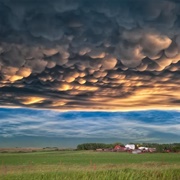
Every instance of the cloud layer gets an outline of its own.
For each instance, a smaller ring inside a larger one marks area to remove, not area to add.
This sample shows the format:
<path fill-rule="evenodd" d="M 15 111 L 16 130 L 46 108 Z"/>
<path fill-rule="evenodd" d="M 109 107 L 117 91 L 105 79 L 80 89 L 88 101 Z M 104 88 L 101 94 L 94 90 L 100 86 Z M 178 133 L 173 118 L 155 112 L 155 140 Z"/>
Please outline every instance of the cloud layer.
<path fill-rule="evenodd" d="M 128 142 L 132 141 L 137 142 L 175 142 L 179 140 L 180 134 L 180 112 L 172 111 L 149 111 L 127 112 L 112 112 L 62 112 L 50 111 L 19 109 L 0 109 L 1 116 L 0 119 L 0 138 L 7 138 L 24 137 L 41 137 L 66 138 L 79 138 L 94 139 L 96 142 L 98 138 L 113 139 L 118 139 L 118 141 Z"/>
<path fill-rule="evenodd" d="M 174 0 L 136 0 L 118 1 L 114 0 L 110 1 L 106 0 L 101 1 L 83 0 L 74 1 L 70 0 L 61 0 L 45 1 L 0 0 L 0 106 L 15 106 L 64 110 L 118 110 L 166 108 L 180 108 L 180 90 L 178 86 L 180 83 L 180 4 Z"/>

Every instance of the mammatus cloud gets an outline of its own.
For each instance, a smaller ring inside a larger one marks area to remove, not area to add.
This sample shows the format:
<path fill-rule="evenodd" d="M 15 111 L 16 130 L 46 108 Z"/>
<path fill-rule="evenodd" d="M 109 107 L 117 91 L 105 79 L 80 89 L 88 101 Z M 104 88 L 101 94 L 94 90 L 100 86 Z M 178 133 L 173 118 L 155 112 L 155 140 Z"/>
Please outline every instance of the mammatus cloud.
<path fill-rule="evenodd" d="M 105 0 L 101 1 L 83 0 L 74 1 L 66 0 L 41 1 L 0 0 L 0 106 L 21 106 L 33 108 L 42 108 L 64 110 L 118 110 L 166 108 L 180 108 L 180 91 L 179 87 L 180 81 L 180 2 L 173 0 L 141 0 L 113 1 Z"/>

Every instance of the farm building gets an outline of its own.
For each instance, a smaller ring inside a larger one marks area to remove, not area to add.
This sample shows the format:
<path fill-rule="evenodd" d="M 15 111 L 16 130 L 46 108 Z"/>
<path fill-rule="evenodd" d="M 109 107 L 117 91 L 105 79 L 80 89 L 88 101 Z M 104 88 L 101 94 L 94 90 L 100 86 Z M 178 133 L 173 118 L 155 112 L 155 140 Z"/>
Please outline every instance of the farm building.
<path fill-rule="evenodd" d="M 125 146 L 126 150 L 134 150 L 135 149 L 135 145 L 133 144 L 128 144 L 126 145 Z"/>
<path fill-rule="evenodd" d="M 139 147 L 137 148 L 143 152 L 155 152 L 156 150 L 156 148 L 143 147 Z"/>
<path fill-rule="evenodd" d="M 144 151 L 148 151 L 150 149 L 147 147 L 138 147 L 139 150 Z"/>
<path fill-rule="evenodd" d="M 151 152 L 156 152 L 156 148 L 149 148 L 148 151 Z"/>
<path fill-rule="evenodd" d="M 125 151 L 126 150 L 125 146 L 120 145 L 116 145 L 113 150 L 116 151 Z"/>

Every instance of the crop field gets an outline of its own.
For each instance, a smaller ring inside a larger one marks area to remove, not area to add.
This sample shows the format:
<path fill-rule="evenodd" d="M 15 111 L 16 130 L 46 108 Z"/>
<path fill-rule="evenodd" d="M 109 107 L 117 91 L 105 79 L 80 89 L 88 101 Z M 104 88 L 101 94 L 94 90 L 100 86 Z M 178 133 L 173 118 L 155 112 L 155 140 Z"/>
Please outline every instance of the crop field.
<path fill-rule="evenodd" d="M 138 154 L 107 152 L 79 151 L 53 151 L 49 152 L 7 153 L 0 153 L 0 180 L 44 180 L 77 180 L 81 179 L 90 180 L 137 180 L 143 179 L 150 180 L 180 180 L 180 153 L 156 153 Z"/>

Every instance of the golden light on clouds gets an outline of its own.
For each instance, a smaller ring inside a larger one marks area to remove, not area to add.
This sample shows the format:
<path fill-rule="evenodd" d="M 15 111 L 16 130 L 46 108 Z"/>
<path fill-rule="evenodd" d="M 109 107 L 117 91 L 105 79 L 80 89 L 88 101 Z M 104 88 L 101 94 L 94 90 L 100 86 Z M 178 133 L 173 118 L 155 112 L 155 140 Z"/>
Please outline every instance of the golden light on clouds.
<path fill-rule="evenodd" d="M 59 1 L 43 2 L 43 9 L 42 6 L 42 1 L 38 1 L 36 5 L 31 1 L 28 6 L 20 1 L 14 5 L 12 0 L 7 2 L 0 0 L 3 3 L 0 12 L 4 18 L 4 22 L 0 20 L 0 36 L 1 40 L 0 45 L 0 106 L 23 106 L 31 108 L 41 108 L 63 110 L 115 110 L 119 111 L 123 110 L 149 109 L 180 108 L 180 49 L 179 12 L 180 4 L 172 0 L 142 1 L 144 0 L 133 1 L 106 2 L 92 2 L 87 5 L 82 1 L 73 2 Z M 5 13 L 5 9 L 8 7 L 9 11 Z"/>
<path fill-rule="evenodd" d="M 27 105 L 35 104 L 38 103 L 42 103 L 44 99 L 45 98 L 37 97 L 25 97 L 20 100 L 22 104 Z"/>

